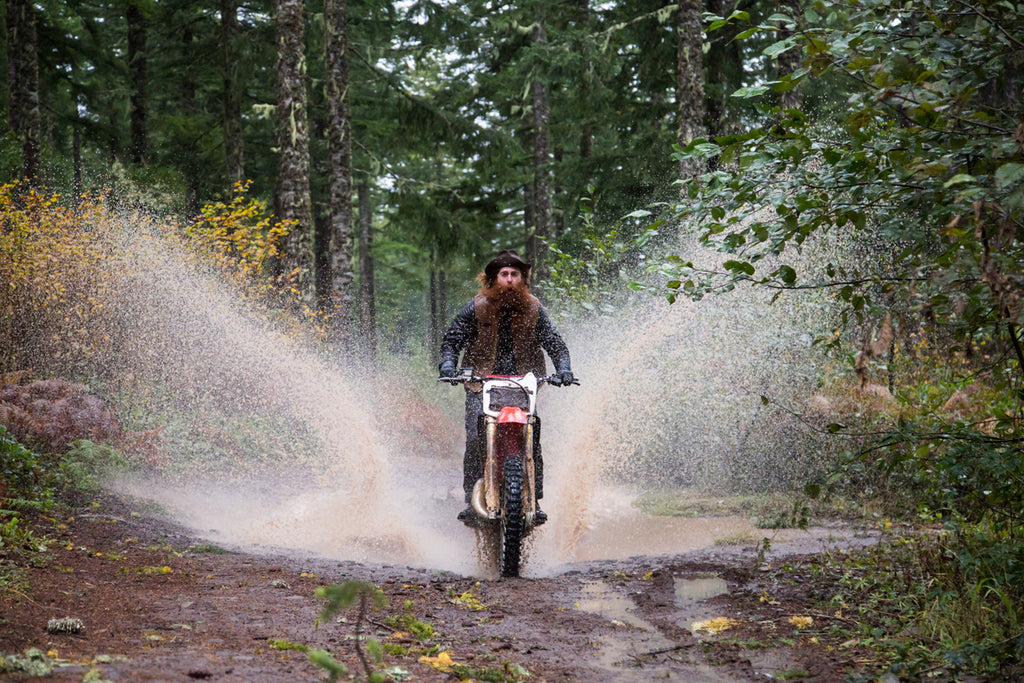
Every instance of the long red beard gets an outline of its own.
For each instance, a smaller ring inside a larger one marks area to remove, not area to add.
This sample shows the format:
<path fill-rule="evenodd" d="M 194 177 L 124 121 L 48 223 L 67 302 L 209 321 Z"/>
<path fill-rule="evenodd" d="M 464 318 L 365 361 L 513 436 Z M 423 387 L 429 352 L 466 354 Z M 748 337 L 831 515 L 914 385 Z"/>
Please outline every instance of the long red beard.
<path fill-rule="evenodd" d="M 489 287 L 485 286 L 481 288 L 480 293 L 484 294 L 487 298 L 498 303 L 502 307 L 508 307 L 517 312 L 523 312 L 529 309 L 530 301 L 530 292 L 529 285 L 524 281 L 517 286 L 501 286 L 496 282 Z"/>

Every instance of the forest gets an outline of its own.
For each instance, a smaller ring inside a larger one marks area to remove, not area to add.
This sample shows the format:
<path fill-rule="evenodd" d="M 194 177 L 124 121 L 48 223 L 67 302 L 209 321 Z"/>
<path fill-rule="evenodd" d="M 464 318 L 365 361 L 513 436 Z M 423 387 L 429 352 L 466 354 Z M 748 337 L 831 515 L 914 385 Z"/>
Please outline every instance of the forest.
<path fill-rule="evenodd" d="M 590 327 L 645 324 L 623 316 L 645 299 L 694 312 L 754 295 L 764 310 L 801 310 L 809 321 L 807 342 L 773 341 L 772 359 L 797 357 L 810 368 L 790 388 L 752 381 L 736 430 L 759 467 L 785 457 L 790 475 L 770 482 L 797 495 L 794 517 L 851 509 L 934 529 L 892 549 L 873 591 L 859 585 L 862 611 L 896 614 L 875 633 L 898 672 L 914 675 L 939 667 L 985 674 L 1024 654 L 1024 341 L 1024 5 L 1007 0 L 689 1 L 663 5 L 628 0 L 518 3 L 345 0 L 5 0 L 4 84 L 0 96 L 0 373 L 6 386 L 37 378 L 87 383 L 119 408 L 141 453 L 147 433 L 185 441 L 168 414 L 213 392 L 233 407 L 245 405 L 259 380 L 170 352 L 155 373 L 122 372 L 124 347 L 223 353 L 244 341 L 188 336 L 159 313 L 170 299 L 216 301 L 226 291 L 290 340 L 348 369 L 408 364 L 431 383 L 440 334 L 458 307 L 476 291 L 475 276 L 498 249 L 515 248 L 534 265 L 533 291 L 563 317 L 588 319 Z M 72 442 L 56 427 L 33 431 L 27 405 L 0 396 L 5 459 L 0 479 L 13 498 L 39 497 L 67 472 L 54 465 Z M 668 484 L 746 490 L 763 481 L 741 448 L 699 455 Z M 132 270 L 142 262 L 161 268 L 167 247 L 188 255 L 181 269 L 217 278 L 223 289 L 213 294 L 174 288 L 161 300 Z M 635 447 L 651 466 L 675 467 L 686 439 L 667 428 Z M 647 411 L 666 425 L 691 405 L 681 389 L 671 405 Z M 748 337 L 724 331 L 738 368 Z M 91 412 L 92 437 L 102 441 L 106 413 Z M 909 646 L 898 637 L 911 622 L 923 646 Z M 173 393 L 184 376 L 208 386 Z M 712 394 L 706 400 L 732 410 L 731 398 Z M 190 311 L 180 317 L 202 328 L 202 313 Z M 252 436 L 231 431 L 236 448 Z M 710 461 L 730 474 L 712 478 Z"/>

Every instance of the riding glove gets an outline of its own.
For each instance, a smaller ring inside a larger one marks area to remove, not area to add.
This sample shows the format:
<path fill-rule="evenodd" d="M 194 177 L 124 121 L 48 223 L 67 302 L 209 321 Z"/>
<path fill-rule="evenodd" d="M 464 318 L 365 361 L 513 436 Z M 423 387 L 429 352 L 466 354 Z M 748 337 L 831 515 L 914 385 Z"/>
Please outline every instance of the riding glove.
<path fill-rule="evenodd" d="M 440 365 L 439 370 L 439 378 L 452 378 L 458 375 L 455 363 L 447 361 Z"/>
<path fill-rule="evenodd" d="M 555 374 L 556 384 L 560 386 L 568 386 L 572 384 L 576 381 L 574 376 L 571 370 L 563 370 Z"/>

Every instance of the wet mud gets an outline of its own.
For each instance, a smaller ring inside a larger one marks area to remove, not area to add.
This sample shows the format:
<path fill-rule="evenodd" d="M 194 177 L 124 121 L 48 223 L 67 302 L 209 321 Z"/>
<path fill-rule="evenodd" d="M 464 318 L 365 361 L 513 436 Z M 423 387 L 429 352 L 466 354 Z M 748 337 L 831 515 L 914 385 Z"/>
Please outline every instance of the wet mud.
<path fill-rule="evenodd" d="M 80 681 L 88 675 L 111 681 L 319 681 L 326 674 L 308 661 L 307 648 L 328 650 L 354 674 L 365 675 L 356 652 L 356 630 L 383 643 L 386 654 L 378 669 L 409 680 L 647 681 L 742 681 L 784 677 L 790 680 L 841 681 L 858 668 L 857 653 L 830 642 L 819 616 L 813 628 L 793 626 L 787 619 L 810 609 L 802 587 L 772 575 L 772 566 L 810 563 L 823 548 L 851 548 L 875 542 L 874 535 L 842 527 L 776 535 L 768 555 L 760 559 L 754 544 L 723 545 L 623 558 L 585 559 L 547 565 L 522 579 L 504 579 L 405 563 L 339 560 L 296 549 L 222 546 L 128 498 L 112 497 L 58 519 L 38 518 L 36 538 L 48 538 L 44 552 L 2 554 L 4 574 L 24 579 L 6 588 L 0 608 L 0 652 L 11 654 L 38 647 L 54 666 L 45 680 Z M 322 603 L 315 595 L 317 587 L 342 581 L 365 581 L 381 588 L 389 604 L 360 618 L 355 608 L 317 625 Z M 62 617 L 82 620 L 80 633 L 47 633 L 48 620 Z M 452 554 L 466 552 L 462 541 L 451 543 Z M 716 632 L 715 624 L 730 623 L 730 629 Z M 410 625 L 429 624 L 429 633 Z M 772 601 L 760 599 L 770 589 Z"/>

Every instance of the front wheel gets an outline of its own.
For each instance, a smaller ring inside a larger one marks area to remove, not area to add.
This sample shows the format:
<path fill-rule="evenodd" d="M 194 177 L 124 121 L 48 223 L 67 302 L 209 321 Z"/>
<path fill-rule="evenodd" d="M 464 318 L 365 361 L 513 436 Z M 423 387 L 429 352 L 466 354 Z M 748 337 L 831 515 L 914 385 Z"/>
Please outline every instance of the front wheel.
<path fill-rule="evenodd" d="M 519 577 L 521 546 L 525 520 L 523 508 L 523 465 L 521 456 L 517 454 L 505 458 L 501 502 L 502 508 L 500 532 L 501 554 L 500 568 L 502 577 Z"/>

